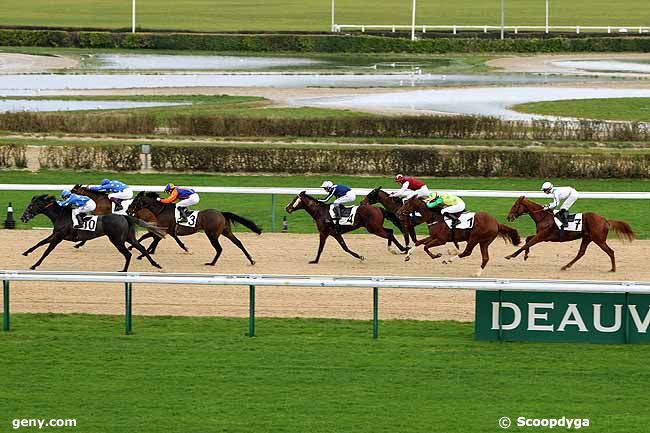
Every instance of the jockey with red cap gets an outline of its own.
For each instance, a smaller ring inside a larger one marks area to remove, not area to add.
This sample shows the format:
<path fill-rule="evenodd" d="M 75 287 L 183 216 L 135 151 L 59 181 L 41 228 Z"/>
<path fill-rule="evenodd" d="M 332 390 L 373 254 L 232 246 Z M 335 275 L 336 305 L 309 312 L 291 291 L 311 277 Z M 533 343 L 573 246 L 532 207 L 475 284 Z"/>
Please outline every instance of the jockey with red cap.
<path fill-rule="evenodd" d="M 397 191 L 390 194 L 390 196 L 395 197 L 404 197 L 404 201 L 416 196 L 420 198 L 425 198 L 429 196 L 430 192 L 424 182 L 419 180 L 414 177 L 407 177 L 400 174 L 395 175 L 395 181 L 401 185 L 401 189 Z"/>

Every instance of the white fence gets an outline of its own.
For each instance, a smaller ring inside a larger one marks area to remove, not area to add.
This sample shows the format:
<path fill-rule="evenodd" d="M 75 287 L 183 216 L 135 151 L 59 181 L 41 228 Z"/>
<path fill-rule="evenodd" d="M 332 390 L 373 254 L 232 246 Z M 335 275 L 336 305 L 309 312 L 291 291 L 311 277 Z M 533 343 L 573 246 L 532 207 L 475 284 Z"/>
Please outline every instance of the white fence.
<path fill-rule="evenodd" d="M 20 281 L 25 282 L 35 281 L 89 283 L 119 283 L 125 285 L 125 333 L 130 334 L 132 330 L 132 312 L 133 284 L 168 284 L 249 286 L 249 336 L 255 336 L 255 295 L 257 286 L 305 287 L 364 288 L 373 288 L 373 337 L 378 338 L 379 306 L 379 289 L 450 289 L 510 291 L 609 293 L 650 294 L 650 282 L 616 281 L 540 280 L 512 279 L 440 278 L 436 277 L 352 276 L 282 275 L 250 274 L 209 274 L 88 272 L 69 272 L 0 270 L 0 277 L 3 281 L 3 329 L 7 332 L 10 328 L 10 282 Z"/>
<path fill-rule="evenodd" d="M 650 27 L 644 26 L 552 26 L 527 25 L 510 26 L 503 26 L 504 31 L 510 31 L 516 34 L 520 31 L 543 31 L 547 33 L 555 31 L 570 32 L 574 32 L 578 34 L 585 31 L 605 31 L 608 33 L 637 33 L 641 34 L 650 32 Z M 450 31 L 455 34 L 462 30 L 479 31 L 486 33 L 491 30 L 501 30 L 501 26 L 497 25 L 415 25 L 415 31 L 426 34 L 427 30 L 431 31 L 446 30 Z M 406 30 L 410 31 L 414 28 L 410 25 L 374 25 L 352 24 L 335 24 L 332 28 L 334 32 L 341 32 L 347 30 L 357 30 L 364 32 L 367 30 L 388 30 L 394 33 L 399 30 Z"/>

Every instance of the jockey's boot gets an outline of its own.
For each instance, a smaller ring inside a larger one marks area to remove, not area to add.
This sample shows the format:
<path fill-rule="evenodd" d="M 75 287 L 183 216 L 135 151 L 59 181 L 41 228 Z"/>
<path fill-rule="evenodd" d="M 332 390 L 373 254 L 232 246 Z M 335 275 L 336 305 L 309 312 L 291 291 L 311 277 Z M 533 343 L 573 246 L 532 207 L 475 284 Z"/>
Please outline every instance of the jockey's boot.
<path fill-rule="evenodd" d="M 84 213 L 80 213 L 76 215 L 76 219 L 77 221 L 75 225 L 73 225 L 73 228 L 76 229 L 83 227 L 84 223 L 85 214 Z"/>
<path fill-rule="evenodd" d="M 333 207 L 334 218 L 333 219 L 333 223 L 336 233 L 341 233 L 340 218 L 341 220 L 341 212 L 340 205 L 337 205 Z"/>
<path fill-rule="evenodd" d="M 447 215 L 452 221 L 452 230 L 456 228 L 456 226 L 460 223 L 458 214 L 456 214 L 448 213 Z"/>
<path fill-rule="evenodd" d="M 188 221 L 188 217 L 187 208 L 183 207 L 179 207 L 177 208 L 179 211 L 179 223 L 187 223 Z"/>
<path fill-rule="evenodd" d="M 562 228 L 568 227 L 568 211 L 565 209 L 561 209 L 558 213 L 558 217 L 560 220 L 562 224 Z"/>
<path fill-rule="evenodd" d="M 123 210 L 122 201 L 121 199 L 115 199 L 117 198 L 111 200 L 115 203 L 115 207 L 114 210 L 116 212 L 118 212 Z"/>

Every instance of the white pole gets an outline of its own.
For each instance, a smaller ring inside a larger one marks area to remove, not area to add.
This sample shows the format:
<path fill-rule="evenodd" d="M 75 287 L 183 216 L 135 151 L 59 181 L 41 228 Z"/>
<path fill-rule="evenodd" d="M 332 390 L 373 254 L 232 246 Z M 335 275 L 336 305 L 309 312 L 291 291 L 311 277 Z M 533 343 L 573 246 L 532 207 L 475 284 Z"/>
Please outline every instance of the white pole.
<path fill-rule="evenodd" d="M 415 32 L 416 12 L 416 0 L 413 0 L 412 5 L 412 20 L 411 39 L 413 41 L 415 41 Z"/>
<path fill-rule="evenodd" d="M 331 3 L 331 32 L 334 32 L 335 30 L 335 0 L 332 0 Z"/>
<path fill-rule="evenodd" d="M 505 23 L 504 12 L 504 0 L 501 0 L 501 40 L 505 39 L 504 38 L 504 27 Z"/>
<path fill-rule="evenodd" d="M 549 0 L 546 0 L 546 14 L 545 31 L 547 35 L 549 32 Z"/>
<path fill-rule="evenodd" d="M 136 31 L 136 0 L 132 0 L 132 33 L 135 33 Z"/>

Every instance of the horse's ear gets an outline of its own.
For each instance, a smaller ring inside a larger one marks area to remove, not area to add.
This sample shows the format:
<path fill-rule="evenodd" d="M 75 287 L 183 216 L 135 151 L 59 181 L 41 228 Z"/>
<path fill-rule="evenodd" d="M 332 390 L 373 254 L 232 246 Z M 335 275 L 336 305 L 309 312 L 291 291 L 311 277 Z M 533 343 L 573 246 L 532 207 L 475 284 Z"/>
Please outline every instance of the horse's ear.
<path fill-rule="evenodd" d="M 306 194 L 306 191 L 305 190 L 301 191 L 298 195 L 300 195 L 301 196 Z"/>

